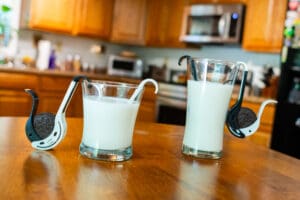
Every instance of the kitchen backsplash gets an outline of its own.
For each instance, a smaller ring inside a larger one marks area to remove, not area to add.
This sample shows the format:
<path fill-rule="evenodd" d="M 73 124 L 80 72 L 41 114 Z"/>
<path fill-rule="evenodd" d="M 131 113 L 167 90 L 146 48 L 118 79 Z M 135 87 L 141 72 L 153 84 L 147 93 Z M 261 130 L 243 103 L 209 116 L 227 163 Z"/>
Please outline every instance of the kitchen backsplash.
<path fill-rule="evenodd" d="M 122 51 L 127 50 L 136 52 L 138 56 L 142 58 L 145 62 L 144 66 L 155 65 L 162 66 L 167 58 L 167 67 L 172 68 L 179 68 L 177 65 L 177 61 L 179 57 L 185 54 L 197 57 L 203 57 L 236 61 L 242 61 L 257 66 L 269 65 L 279 69 L 280 63 L 280 54 L 272 54 L 248 52 L 244 51 L 238 46 L 204 46 L 198 49 L 179 49 L 159 48 L 141 47 L 137 46 L 121 45 L 110 43 L 95 39 L 67 36 L 68 35 L 53 34 L 28 30 L 20 30 L 19 35 L 18 51 L 17 56 L 20 57 L 29 56 L 35 59 L 36 53 L 36 49 L 34 45 L 33 38 L 34 35 L 40 35 L 44 39 L 49 40 L 58 49 L 57 54 L 57 59 L 64 60 L 68 54 L 79 54 L 83 62 L 86 62 L 100 68 L 107 66 L 107 59 L 109 54 L 118 54 Z M 105 53 L 99 54 L 91 53 L 90 49 L 94 44 L 105 46 Z"/>
<path fill-rule="evenodd" d="M 225 60 L 236 61 L 241 61 L 246 63 L 250 63 L 256 66 L 270 65 L 279 68 L 280 64 L 280 54 L 271 54 L 261 53 L 247 52 L 243 50 L 237 46 L 209 46 L 207 45 L 195 50 L 193 49 L 181 49 L 153 48 L 133 47 L 132 46 L 130 50 L 137 52 L 145 60 L 148 65 L 150 64 L 157 65 L 163 65 L 167 57 L 168 67 L 175 68 L 177 67 L 178 58 L 186 54 L 195 57 L 209 58 Z"/>
<path fill-rule="evenodd" d="M 106 67 L 107 63 L 107 57 L 109 54 L 113 54 L 121 52 L 124 48 L 123 46 L 117 45 L 112 44 L 101 41 L 97 39 L 89 38 L 74 37 L 65 35 L 48 33 L 29 30 L 20 30 L 19 35 L 19 39 L 18 52 L 17 57 L 21 58 L 25 56 L 28 56 L 35 59 L 37 55 L 37 51 L 33 39 L 35 37 L 41 37 L 45 40 L 49 40 L 56 51 L 57 60 L 63 62 L 66 58 L 68 54 L 75 55 L 77 54 L 80 55 L 82 62 L 86 62 L 97 67 Z M 91 48 L 95 45 L 101 45 L 106 47 L 104 54 L 92 53 Z"/>

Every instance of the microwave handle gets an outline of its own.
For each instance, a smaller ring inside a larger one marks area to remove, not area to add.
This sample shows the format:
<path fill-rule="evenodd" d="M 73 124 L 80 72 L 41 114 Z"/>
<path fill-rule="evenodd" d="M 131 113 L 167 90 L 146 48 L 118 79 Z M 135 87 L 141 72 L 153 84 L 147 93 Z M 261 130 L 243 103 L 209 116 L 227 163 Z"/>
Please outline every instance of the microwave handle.
<path fill-rule="evenodd" d="M 229 35 L 229 30 L 230 24 L 231 14 L 229 13 L 224 13 L 220 18 L 219 22 L 218 23 L 218 29 L 219 35 L 223 37 L 223 38 L 227 38 Z"/>

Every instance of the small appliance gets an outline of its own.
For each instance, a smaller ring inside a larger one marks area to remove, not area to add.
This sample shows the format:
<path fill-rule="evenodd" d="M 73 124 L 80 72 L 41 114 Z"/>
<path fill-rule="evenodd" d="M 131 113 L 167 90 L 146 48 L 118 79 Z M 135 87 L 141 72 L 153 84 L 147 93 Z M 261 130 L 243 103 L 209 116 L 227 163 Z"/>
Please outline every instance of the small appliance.
<path fill-rule="evenodd" d="M 241 41 L 242 29 L 244 14 L 244 4 L 193 4 L 195 5 L 190 5 L 185 8 L 183 16 L 183 20 L 181 33 L 180 40 L 184 42 L 191 43 L 238 43 Z"/>
<path fill-rule="evenodd" d="M 129 77 L 134 78 L 142 78 L 143 72 L 143 62 L 140 58 L 134 57 L 129 57 L 117 55 L 110 55 L 109 57 L 108 64 L 108 68 L 107 72 L 109 75 L 113 75 Z"/>

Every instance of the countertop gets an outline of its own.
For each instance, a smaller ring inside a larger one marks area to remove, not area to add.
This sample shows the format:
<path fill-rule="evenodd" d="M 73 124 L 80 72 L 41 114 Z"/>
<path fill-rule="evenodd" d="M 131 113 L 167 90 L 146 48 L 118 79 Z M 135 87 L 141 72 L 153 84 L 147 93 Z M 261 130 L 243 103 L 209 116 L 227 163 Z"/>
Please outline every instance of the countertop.
<path fill-rule="evenodd" d="M 39 74 L 53 76 L 73 77 L 80 74 L 85 75 L 92 79 L 94 78 L 96 79 L 100 79 L 107 80 L 124 82 L 133 83 L 138 83 L 142 80 L 140 79 L 131 78 L 120 76 L 115 76 L 109 75 L 104 72 L 97 73 L 85 72 L 68 71 L 54 70 L 39 70 L 35 68 L 28 68 L 30 67 L 22 68 L 6 67 L 0 66 L 0 72 L 13 73 L 34 74 Z M 244 101 L 259 103 L 263 102 L 263 101 L 267 99 L 265 97 L 249 96 L 244 96 Z M 237 99 L 238 95 L 234 94 L 232 96 L 233 99 Z"/>
<path fill-rule="evenodd" d="M 79 146 L 82 134 L 82 118 L 67 118 L 68 128 L 67 134 L 63 141 L 52 151 L 38 151 L 33 149 L 25 136 L 24 129 L 26 118 L 0 117 L 1 132 L 0 137 L 0 175 L 2 180 L 0 184 L 0 193 L 1 199 L 127 199 L 227 199 L 270 199 L 274 200 L 279 199 L 300 199 L 300 160 L 283 154 L 225 134 L 224 143 L 224 153 L 222 158 L 218 160 L 195 159 L 181 154 L 181 147 L 184 127 L 164 124 L 137 122 L 135 127 L 133 141 L 133 156 L 130 160 L 117 163 L 92 160 L 79 155 Z"/>
<path fill-rule="evenodd" d="M 97 73 L 93 72 L 72 71 L 52 70 L 39 70 L 35 68 L 32 68 L 28 67 L 24 68 L 6 67 L 0 66 L 0 72 L 12 73 L 31 74 L 57 76 L 69 77 L 73 77 L 77 75 L 85 75 L 92 79 L 94 78 L 106 80 L 115 80 L 127 82 L 136 83 L 140 82 L 140 79 L 130 78 L 119 76 L 113 76 L 109 75 L 104 72 Z"/>

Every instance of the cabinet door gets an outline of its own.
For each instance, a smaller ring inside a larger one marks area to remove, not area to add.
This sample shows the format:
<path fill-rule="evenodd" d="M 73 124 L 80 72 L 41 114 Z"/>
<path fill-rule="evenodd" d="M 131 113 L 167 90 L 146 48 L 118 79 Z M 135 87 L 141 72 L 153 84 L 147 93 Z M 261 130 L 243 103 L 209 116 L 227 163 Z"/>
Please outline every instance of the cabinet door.
<path fill-rule="evenodd" d="M 270 52 L 279 53 L 281 49 L 282 45 L 284 24 L 285 17 L 287 4 L 287 0 L 263 0 L 265 1 L 257 0 L 250 0 L 247 2 L 246 15 L 242 46 L 246 50 L 264 52 Z"/>
<path fill-rule="evenodd" d="M 0 116 L 29 116 L 31 109 L 32 100 L 30 96 L 23 91 L 25 90 L 12 90 L 0 89 Z"/>
<path fill-rule="evenodd" d="M 146 0 L 116 0 L 115 2 L 113 20 L 113 25 L 111 37 L 111 41 L 122 43 L 131 44 L 145 44 L 145 36 L 146 14 Z"/>
<path fill-rule="evenodd" d="M 244 3 L 248 0 L 189 0 L 190 5 L 191 4 L 204 3 Z"/>
<path fill-rule="evenodd" d="M 40 95 L 39 93 L 40 99 L 39 112 L 47 112 L 56 113 L 65 95 L 70 83 L 73 79 L 70 77 L 66 77 L 46 76 L 42 76 L 40 80 Z M 69 117 L 82 117 L 82 97 L 81 92 L 80 85 L 78 85 L 76 90 L 70 101 L 70 103 L 66 111 L 66 116 Z"/>
<path fill-rule="evenodd" d="M 183 10 L 186 4 L 184 0 L 153 0 L 149 1 L 148 8 L 147 26 L 146 41 L 147 45 L 159 46 L 176 47 L 183 47 L 186 45 L 179 41 L 182 20 Z"/>
<path fill-rule="evenodd" d="M 0 116 L 29 116 L 31 109 L 32 100 L 30 96 L 24 90 L 25 88 L 29 88 L 35 91 L 39 90 L 38 89 L 38 80 L 37 76 L 28 74 L 0 72 Z"/>
<path fill-rule="evenodd" d="M 155 110 L 156 100 L 156 96 L 154 93 L 154 88 L 151 86 L 145 86 L 145 91 L 144 89 L 143 95 L 139 109 L 137 117 L 137 120 L 142 121 L 155 122 L 155 114 L 156 108 Z"/>
<path fill-rule="evenodd" d="M 73 28 L 74 17 L 75 11 L 76 1 L 72 0 L 31 0 L 31 9 L 30 14 L 29 27 L 31 28 L 61 32 L 71 33 Z"/>
<path fill-rule="evenodd" d="M 110 33 L 112 20 L 113 8 L 114 1 L 112 0 L 109 1 L 105 0 L 80 0 L 77 5 L 77 20 L 75 34 L 82 35 L 95 36 L 107 39 L 108 38 Z"/>

